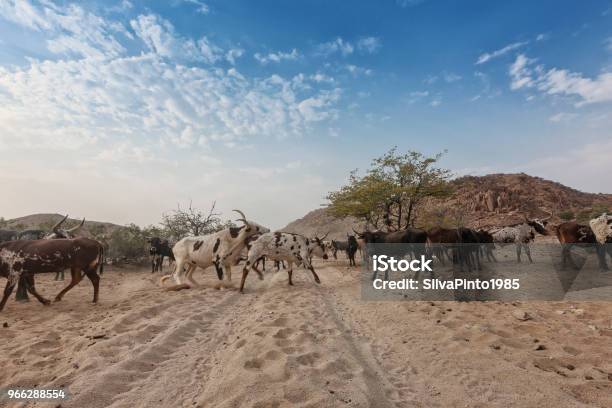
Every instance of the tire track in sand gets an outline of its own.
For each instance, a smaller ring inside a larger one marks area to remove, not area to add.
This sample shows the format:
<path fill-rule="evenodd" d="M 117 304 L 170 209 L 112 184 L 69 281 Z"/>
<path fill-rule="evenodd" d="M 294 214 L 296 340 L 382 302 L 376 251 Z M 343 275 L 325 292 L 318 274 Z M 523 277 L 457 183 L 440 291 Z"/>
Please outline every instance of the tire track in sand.
<path fill-rule="evenodd" d="M 133 350 L 121 361 L 106 367 L 100 371 L 76 378 L 75 383 L 68 388 L 75 393 L 63 406 L 68 407 L 94 407 L 176 406 L 178 401 L 186 399 L 195 390 L 186 380 L 202 361 L 201 356 L 212 353 L 216 346 L 214 342 L 215 324 L 219 324 L 224 311 L 241 298 L 235 291 L 213 292 L 214 296 L 206 296 L 211 294 L 210 290 L 196 292 L 192 294 L 175 293 L 184 298 L 184 302 L 172 308 L 172 313 L 164 313 L 164 317 L 169 318 L 169 314 L 176 320 L 165 327 L 150 341 Z M 221 300 L 217 299 L 220 292 Z M 128 321 L 134 320 L 129 316 Z"/>

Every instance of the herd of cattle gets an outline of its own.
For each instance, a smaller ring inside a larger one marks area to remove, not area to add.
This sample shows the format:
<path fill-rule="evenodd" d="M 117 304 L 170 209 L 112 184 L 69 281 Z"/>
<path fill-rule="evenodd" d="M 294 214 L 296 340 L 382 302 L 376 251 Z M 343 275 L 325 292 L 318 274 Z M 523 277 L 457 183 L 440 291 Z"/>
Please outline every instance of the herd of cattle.
<path fill-rule="evenodd" d="M 179 289 L 198 284 L 192 276 L 196 268 L 214 267 L 219 280 L 231 281 L 232 267 L 244 261 L 240 286 L 241 293 L 251 268 L 263 280 L 263 275 L 258 266 L 267 259 L 275 261 L 278 269 L 287 262 L 288 282 L 292 286 L 293 265 L 302 266 L 311 272 L 315 281 L 321 283 L 312 263 L 313 255 L 327 260 L 329 250 L 336 259 L 339 251 L 345 252 L 351 266 L 356 266 L 355 256 L 358 251 L 364 252 L 365 244 L 405 244 L 415 257 L 418 251 L 428 251 L 443 264 L 445 256 L 452 261 L 480 269 L 480 258 L 485 255 L 489 261 L 496 261 L 492 250 L 495 245 L 515 244 L 518 262 L 521 262 L 522 249 L 532 263 L 529 246 L 537 234 L 549 235 L 548 219 L 528 219 L 518 224 L 490 230 L 463 228 L 450 229 L 438 227 L 427 230 L 412 228 L 394 232 L 372 231 L 355 231 L 355 235 L 347 235 L 347 241 L 325 241 L 326 236 L 312 238 L 288 232 L 271 232 L 268 228 L 248 219 L 240 210 L 233 210 L 240 214 L 242 226 L 227 228 L 205 236 L 187 236 L 171 246 L 168 241 L 156 237 L 149 240 L 153 272 L 161 270 L 165 256 L 175 263 L 173 274 L 161 277 L 160 285 L 172 278 L 177 284 L 167 289 Z M 17 284 L 19 298 L 27 298 L 26 290 L 44 304 L 51 303 L 35 290 L 34 276 L 39 273 L 56 272 L 56 280 L 62 278 L 64 270 L 71 269 L 71 282 L 54 298 L 57 302 L 86 275 L 94 286 L 93 303 L 97 302 L 100 276 L 104 266 L 104 247 L 96 240 L 75 236 L 84 223 L 71 229 L 61 229 L 67 215 L 47 233 L 38 229 L 20 232 L 0 230 L 0 275 L 8 280 L 0 305 L 0 312 Z M 575 267 L 569 251 L 573 245 L 582 244 L 596 246 L 600 268 L 607 271 L 606 252 L 612 257 L 612 242 L 612 215 L 604 214 L 591 220 L 589 225 L 568 222 L 552 227 L 562 247 L 563 266 L 568 262 Z M 449 256 L 448 248 L 455 248 Z"/>

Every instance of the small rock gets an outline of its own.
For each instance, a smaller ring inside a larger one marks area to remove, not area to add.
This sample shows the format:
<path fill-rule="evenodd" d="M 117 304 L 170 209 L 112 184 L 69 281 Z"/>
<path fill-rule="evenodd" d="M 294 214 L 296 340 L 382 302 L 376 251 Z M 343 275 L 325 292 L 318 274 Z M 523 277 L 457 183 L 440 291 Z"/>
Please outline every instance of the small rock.
<path fill-rule="evenodd" d="M 331 394 L 335 394 L 335 391 L 333 390 L 329 390 L 330 395 Z"/>
<path fill-rule="evenodd" d="M 528 312 L 520 310 L 514 310 L 512 314 L 517 320 L 524 321 L 530 320 L 533 318 Z"/>
<path fill-rule="evenodd" d="M 79 367 L 80 367 L 78 363 L 75 363 L 72 365 L 74 369 L 79 369 Z"/>
<path fill-rule="evenodd" d="M 593 330 L 594 331 L 598 330 L 596 329 L 598 328 L 594 325 L 588 325 L 589 329 Z"/>
<path fill-rule="evenodd" d="M 9 326 L 8 322 L 4 322 L 3 325 L 4 328 L 8 328 Z"/>
<path fill-rule="evenodd" d="M 593 380 L 593 377 L 589 375 L 585 375 L 585 379 L 588 380 Z"/>
<path fill-rule="evenodd" d="M 571 371 L 575 370 L 575 366 L 571 364 L 567 364 L 566 367 L 566 368 Z"/>
<path fill-rule="evenodd" d="M 540 351 L 545 350 L 548 348 L 545 345 L 541 344 L 539 345 L 535 348 L 536 351 Z"/>
<path fill-rule="evenodd" d="M 572 313 L 576 314 L 576 315 L 580 316 L 584 314 L 584 309 L 572 309 Z"/>
<path fill-rule="evenodd" d="M 566 312 L 562 310 L 558 310 L 556 311 L 555 312 L 555 313 L 560 315 L 564 315 Z"/>

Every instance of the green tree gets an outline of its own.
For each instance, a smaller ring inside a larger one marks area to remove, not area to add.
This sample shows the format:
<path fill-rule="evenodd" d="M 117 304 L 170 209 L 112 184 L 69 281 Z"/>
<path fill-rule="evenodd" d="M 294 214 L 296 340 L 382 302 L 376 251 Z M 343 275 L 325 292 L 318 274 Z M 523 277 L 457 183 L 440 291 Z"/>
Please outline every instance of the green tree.
<path fill-rule="evenodd" d="M 373 160 L 371 167 L 364 176 L 359 176 L 357 170 L 352 171 L 349 177 L 349 183 L 338 190 L 328 194 L 327 198 L 330 202 L 329 209 L 332 214 L 339 217 L 353 216 L 364 220 L 368 226 L 376 228 L 385 228 L 390 231 L 398 230 L 414 225 L 415 213 L 426 197 L 444 197 L 450 195 L 452 191 L 448 182 L 451 176 L 450 171 L 436 166 L 444 153 L 439 153 L 432 157 L 428 157 L 418 152 L 410 151 L 401 155 L 395 147 L 382 156 Z"/>
<path fill-rule="evenodd" d="M 113 258 L 119 258 L 124 257 L 133 259 L 141 257 L 146 254 L 145 250 L 147 237 L 143 233 L 142 229 L 138 225 L 132 224 L 128 224 L 127 226 L 115 229 L 111 234 L 108 241 L 108 247 L 109 256 Z"/>
<path fill-rule="evenodd" d="M 573 211 L 569 210 L 565 211 L 564 211 L 559 214 L 559 218 L 565 221 L 570 221 L 574 219 L 575 215 Z"/>

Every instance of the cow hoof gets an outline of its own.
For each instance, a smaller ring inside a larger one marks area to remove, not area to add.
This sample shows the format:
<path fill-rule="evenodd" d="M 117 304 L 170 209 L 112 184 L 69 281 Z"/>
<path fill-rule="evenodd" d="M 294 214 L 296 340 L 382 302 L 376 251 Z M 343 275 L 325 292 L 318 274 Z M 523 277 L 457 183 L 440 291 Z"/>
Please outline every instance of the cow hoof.
<path fill-rule="evenodd" d="M 60 298 L 57 298 L 57 296 L 54 300 L 54 302 L 59 302 L 63 299 Z"/>
<path fill-rule="evenodd" d="M 17 299 L 16 301 L 20 303 L 27 303 L 31 301 L 27 298 L 23 298 L 25 299 Z"/>
<path fill-rule="evenodd" d="M 51 301 L 47 299 L 43 299 L 42 302 L 43 305 L 47 306 L 51 305 Z"/>
<path fill-rule="evenodd" d="M 320 280 L 320 279 L 315 279 L 315 281 L 318 285 L 319 284 L 321 283 Z"/>

